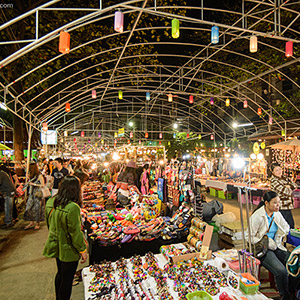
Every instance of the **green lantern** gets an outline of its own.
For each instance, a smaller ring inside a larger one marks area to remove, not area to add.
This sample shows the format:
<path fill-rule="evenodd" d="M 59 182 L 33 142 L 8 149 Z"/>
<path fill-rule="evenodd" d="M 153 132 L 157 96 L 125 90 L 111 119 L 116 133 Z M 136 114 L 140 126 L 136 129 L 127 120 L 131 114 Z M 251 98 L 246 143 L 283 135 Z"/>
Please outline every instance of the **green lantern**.
<path fill-rule="evenodd" d="M 177 38 L 178 38 L 180 34 L 179 29 L 179 20 L 177 19 L 173 19 L 172 22 L 172 37 L 176 39 Z"/>

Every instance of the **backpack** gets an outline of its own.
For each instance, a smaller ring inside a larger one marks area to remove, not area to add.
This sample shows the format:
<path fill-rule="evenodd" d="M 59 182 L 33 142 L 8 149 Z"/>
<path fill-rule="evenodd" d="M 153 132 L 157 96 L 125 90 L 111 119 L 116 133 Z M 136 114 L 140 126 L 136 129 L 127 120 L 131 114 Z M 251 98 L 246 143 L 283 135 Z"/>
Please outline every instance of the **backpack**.
<path fill-rule="evenodd" d="M 203 203 L 203 220 L 207 222 L 212 220 L 213 217 L 217 214 L 222 214 L 223 212 L 223 204 L 217 200 L 215 199 L 210 202 L 206 203 Z"/>

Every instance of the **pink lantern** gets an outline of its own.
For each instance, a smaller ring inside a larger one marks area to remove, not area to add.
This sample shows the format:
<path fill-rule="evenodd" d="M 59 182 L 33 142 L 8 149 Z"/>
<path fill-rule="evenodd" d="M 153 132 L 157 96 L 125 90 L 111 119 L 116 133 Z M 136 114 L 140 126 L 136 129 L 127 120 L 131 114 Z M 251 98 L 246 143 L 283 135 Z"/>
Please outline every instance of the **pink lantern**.
<path fill-rule="evenodd" d="M 247 100 L 244 100 L 243 105 L 244 108 L 247 108 L 248 107 L 248 103 Z"/>
<path fill-rule="evenodd" d="M 213 140 L 214 140 L 214 134 L 211 134 L 210 139 Z"/>
<path fill-rule="evenodd" d="M 133 132 L 130 132 L 130 138 L 133 138 Z"/>
<path fill-rule="evenodd" d="M 212 96 L 210 99 L 210 104 L 213 105 L 214 105 L 214 98 Z"/>
<path fill-rule="evenodd" d="M 123 29 L 124 17 L 123 13 L 121 11 L 117 11 L 115 12 L 114 25 L 114 29 L 116 32 L 123 33 Z"/>
<path fill-rule="evenodd" d="M 81 131 L 81 137 L 84 137 L 85 135 L 84 131 Z"/>
<path fill-rule="evenodd" d="M 273 118 L 271 117 L 269 117 L 269 125 L 272 125 L 273 121 Z"/>
<path fill-rule="evenodd" d="M 92 90 L 92 99 L 96 99 L 97 98 L 96 94 L 96 90 Z"/>
<path fill-rule="evenodd" d="M 162 139 L 163 138 L 163 134 L 161 133 L 159 133 L 159 139 Z"/>
<path fill-rule="evenodd" d="M 189 98 L 189 103 L 192 104 L 193 104 L 194 99 L 193 101 L 193 95 L 190 95 Z"/>
<path fill-rule="evenodd" d="M 289 41 L 287 42 L 286 43 L 285 56 L 288 57 L 293 56 L 293 42 L 291 41 Z"/>

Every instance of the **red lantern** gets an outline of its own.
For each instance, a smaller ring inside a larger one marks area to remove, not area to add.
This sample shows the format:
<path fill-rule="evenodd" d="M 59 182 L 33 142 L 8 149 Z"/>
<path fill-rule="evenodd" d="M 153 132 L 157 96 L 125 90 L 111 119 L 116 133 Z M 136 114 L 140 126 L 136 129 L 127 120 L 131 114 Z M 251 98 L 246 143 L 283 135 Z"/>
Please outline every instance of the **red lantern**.
<path fill-rule="evenodd" d="M 145 132 L 145 138 L 148 138 L 149 136 L 148 132 Z"/>
<path fill-rule="evenodd" d="M 84 137 L 85 135 L 84 131 L 81 131 L 81 137 Z"/>
<path fill-rule="evenodd" d="M 288 57 L 293 56 L 293 42 L 291 41 L 289 41 L 287 42 L 286 43 L 285 56 Z"/>
<path fill-rule="evenodd" d="M 190 95 L 189 98 L 189 103 L 192 104 L 193 104 L 193 95 Z"/>
<path fill-rule="evenodd" d="M 159 141 L 159 145 L 161 145 L 161 141 Z"/>
<path fill-rule="evenodd" d="M 70 34 L 67 32 L 62 31 L 60 32 L 59 43 L 59 52 L 63 53 L 64 54 L 68 54 L 70 51 Z"/>
<path fill-rule="evenodd" d="M 66 103 L 65 107 L 65 111 L 68 112 L 70 112 L 71 108 L 70 110 L 70 103 Z"/>
<path fill-rule="evenodd" d="M 76 138 L 74 138 L 73 141 L 76 142 Z"/>
<path fill-rule="evenodd" d="M 214 140 L 214 136 L 215 135 L 211 134 L 210 139 L 213 140 Z"/>
<path fill-rule="evenodd" d="M 44 131 L 48 131 L 48 127 L 46 122 L 45 122 L 43 123 L 42 124 L 42 130 Z"/>
<path fill-rule="evenodd" d="M 187 136 L 187 138 L 188 140 L 190 136 L 188 132 L 186 138 Z"/>
<path fill-rule="evenodd" d="M 162 133 L 159 133 L 159 137 L 161 140 L 163 136 Z"/>
<path fill-rule="evenodd" d="M 259 107 L 257 111 L 257 114 L 260 116 L 262 113 L 262 109 Z"/>
<path fill-rule="evenodd" d="M 96 90 L 92 90 L 92 99 L 96 99 L 97 98 L 96 94 Z"/>

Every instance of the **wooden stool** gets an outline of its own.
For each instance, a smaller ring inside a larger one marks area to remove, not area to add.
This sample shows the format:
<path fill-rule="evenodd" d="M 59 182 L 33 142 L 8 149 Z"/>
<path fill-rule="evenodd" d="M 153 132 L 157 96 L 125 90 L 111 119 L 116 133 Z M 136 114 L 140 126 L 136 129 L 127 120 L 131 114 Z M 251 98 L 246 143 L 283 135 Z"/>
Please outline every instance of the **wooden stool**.
<path fill-rule="evenodd" d="M 279 296 L 278 290 L 275 283 L 275 279 L 273 273 L 272 273 L 268 270 L 267 269 L 268 274 L 268 278 L 261 279 L 260 277 L 261 273 L 261 267 L 264 267 L 261 265 L 259 265 L 258 278 L 258 280 L 262 283 L 270 282 L 269 283 L 271 284 L 268 286 L 263 286 L 265 287 L 260 286 L 260 290 L 267 289 L 273 289 L 276 291 L 274 292 L 262 292 L 264 295 L 271 298 Z"/>

